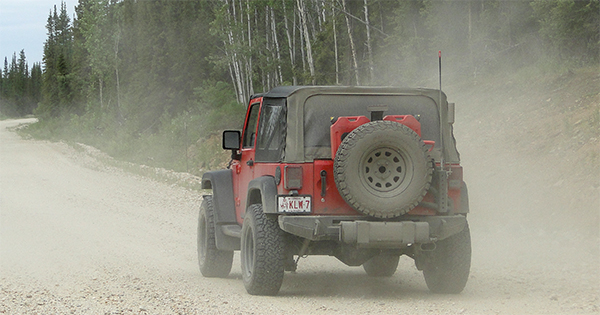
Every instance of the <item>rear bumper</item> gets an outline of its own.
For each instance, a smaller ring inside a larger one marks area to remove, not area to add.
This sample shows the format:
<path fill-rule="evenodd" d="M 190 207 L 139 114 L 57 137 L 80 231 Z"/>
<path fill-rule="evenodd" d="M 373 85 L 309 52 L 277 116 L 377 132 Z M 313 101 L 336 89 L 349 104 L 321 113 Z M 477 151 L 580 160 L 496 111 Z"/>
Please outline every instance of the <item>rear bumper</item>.
<path fill-rule="evenodd" d="M 363 247 L 395 248 L 417 243 L 430 243 L 447 238 L 463 230 L 467 222 L 466 217 L 462 215 L 440 216 L 420 216 L 402 217 L 402 221 L 375 221 L 363 216 L 293 216 L 281 215 L 279 219 L 279 225 L 281 229 L 289 233 L 314 241 L 330 240 Z"/>

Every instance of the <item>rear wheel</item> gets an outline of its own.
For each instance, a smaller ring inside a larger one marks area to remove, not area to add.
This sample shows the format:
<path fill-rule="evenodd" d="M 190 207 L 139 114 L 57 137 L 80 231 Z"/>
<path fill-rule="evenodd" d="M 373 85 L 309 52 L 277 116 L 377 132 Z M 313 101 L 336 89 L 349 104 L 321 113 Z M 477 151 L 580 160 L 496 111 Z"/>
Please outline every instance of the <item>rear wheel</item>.
<path fill-rule="evenodd" d="M 233 259 L 233 251 L 228 251 L 218 250 L 216 245 L 214 215 L 214 210 L 212 204 L 212 196 L 207 196 L 203 199 L 199 213 L 197 240 L 199 268 L 204 277 L 227 277 L 231 271 Z"/>
<path fill-rule="evenodd" d="M 245 287 L 248 293 L 254 295 L 276 295 L 279 291 L 282 284 L 284 273 L 284 253 L 283 232 L 279 227 L 277 217 L 265 215 L 260 204 L 256 204 L 250 206 L 246 212 L 242 228 L 241 251 L 241 260 L 242 276 Z"/>
<path fill-rule="evenodd" d="M 367 275 L 374 277 L 391 277 L 395 272 L 397 268 L 399 261 L 399 255 L 390 254 L 382 253 L 376 256 L 375 256 L 363 264 L 363 267 Z"/>
<path fill-rule="evenodd" d="M 471 255 L 471 246 L 470 231 L 467 224 L 463 231 L 448 238 L 437 242 L 434 250 L 422 252 L 419 258 L 422 260 L 423 272 L 426 283 L 431 292 L 437 293 L 456 294 L 462 292 L 467 282 L 470 273 Z"/>

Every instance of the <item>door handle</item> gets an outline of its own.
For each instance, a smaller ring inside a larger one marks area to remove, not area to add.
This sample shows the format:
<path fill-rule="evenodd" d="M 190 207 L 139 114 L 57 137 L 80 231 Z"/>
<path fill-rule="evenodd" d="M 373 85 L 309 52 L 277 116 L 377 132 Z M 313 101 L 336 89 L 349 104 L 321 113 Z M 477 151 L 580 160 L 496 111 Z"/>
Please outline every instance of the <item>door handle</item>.
<path fill-rule="evenodd" d="M 253 160 L 249 160 L 245 163 L 249 166 L 253 166 L 254 165 L 254 161 Z"/>

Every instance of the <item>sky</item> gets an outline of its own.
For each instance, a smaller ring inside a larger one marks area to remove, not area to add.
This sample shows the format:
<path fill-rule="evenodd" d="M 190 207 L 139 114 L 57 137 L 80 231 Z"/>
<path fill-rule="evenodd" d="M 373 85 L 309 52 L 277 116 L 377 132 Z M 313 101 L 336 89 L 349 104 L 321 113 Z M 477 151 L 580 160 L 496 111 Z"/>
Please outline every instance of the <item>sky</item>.
<path fill-rule="evenodd" d="M 18 59 L 19 52 L 24 49 L 27 62 L 31 70 L 31 65 L 35 62 L 41 62 L 43 54 L 43 45 L 47 38 L 47 31 L 45 27 L 50 12 L 55 4 L 60 11 L 60 0 L 0 0 L 0 58 L 2 58 L 0 66 L 3 66 L 4 58 L 7 57 L 10 65 L 12 56 L 16 51 Z M 72 22 L 73 12 L 78 0 L 69 0 L 64 1 L 67 6 L 67 10 Z"/>

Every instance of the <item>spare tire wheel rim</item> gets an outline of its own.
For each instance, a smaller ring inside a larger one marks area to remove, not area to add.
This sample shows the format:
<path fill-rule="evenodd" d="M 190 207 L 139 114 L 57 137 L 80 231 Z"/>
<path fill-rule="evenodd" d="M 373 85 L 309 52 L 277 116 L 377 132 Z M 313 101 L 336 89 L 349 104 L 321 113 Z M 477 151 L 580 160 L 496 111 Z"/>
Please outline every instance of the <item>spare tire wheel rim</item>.
<path fill-rule="evenodd" d="M 363 185 L 369 190 L 379 196 L 393 196 L 398 194 L 405 190 L 409 183 L 413 172 L 411 165 L 412 164 L 408 156 L 396 148 L 392 148 L 387 146 L 377 146 L 364 154 L 360 160 L 358 172 Z"/>

